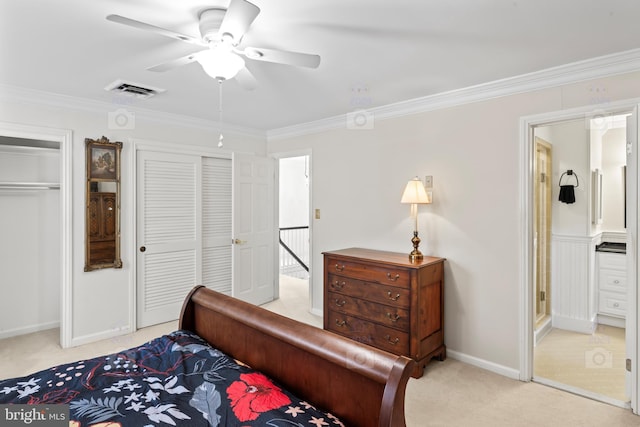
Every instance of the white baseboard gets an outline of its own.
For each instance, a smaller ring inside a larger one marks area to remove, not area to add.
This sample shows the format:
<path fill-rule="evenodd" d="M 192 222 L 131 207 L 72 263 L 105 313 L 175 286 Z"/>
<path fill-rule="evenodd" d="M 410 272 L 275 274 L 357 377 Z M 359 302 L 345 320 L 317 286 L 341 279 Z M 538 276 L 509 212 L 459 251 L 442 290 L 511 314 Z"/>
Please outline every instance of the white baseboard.
<path fill-rule="evenodd" d="M 534 347 L 538 345 L 541 341 L 552 329 L 552 323 L 550 318 L 547 318 L 547 319 L 542 326 L 534 331 Z"/>
<path fill-rule="evenodd" d="M 312 308 L 310 311 L 310 313 L 316 316 L 323 317 L 324 315 L 323 311 L 322 309 L 318 309 Z"/>
<path fill-rule="evenodd" d="M 114 338 L 119 336 L 128 334 L 134 332 L 130 326 L 123 326 L 123 327 L 111 329 L 112 330 L 103 331 L 98 333 L 90 334 L 78 337 L 73 337 L 71 340 L 71 347 L 74 347 L 95 342 L 102 340 Z"/>
<path fill-rule="evenodd" d="M 571 318 L 556 315 L 552 315 L 552 324 L 553 328 L 555 328 L 572 331 L 580 333 L 589 334 L 593 333 L 597 325 L 595 319 L 591 321 L 587 320 Z"/>
<path fill-rule="evenodd" d="M 32 333 L 59 327 L 59 321 L 54 321 L 52 322 L 48 322 L 16 328 L 8 330 L 0 331 L 0 339 Z"/>
<path fill-rule="evenodd" d="M 520 380 L 520 374 L 519 370 L 501 365 L 482 359 L 478 358 L 446 348 L 447 357 L 484 369 L 509 378 L 517 380 Z"/>
<path fill-rule="evenodd" d="M 625 319 L 621 318 L 599 314 L 597 319 L 599 325 L 600 324 L 615 327 L 621 328 L 625 328 L 626 327 L 626 323 Z"/>

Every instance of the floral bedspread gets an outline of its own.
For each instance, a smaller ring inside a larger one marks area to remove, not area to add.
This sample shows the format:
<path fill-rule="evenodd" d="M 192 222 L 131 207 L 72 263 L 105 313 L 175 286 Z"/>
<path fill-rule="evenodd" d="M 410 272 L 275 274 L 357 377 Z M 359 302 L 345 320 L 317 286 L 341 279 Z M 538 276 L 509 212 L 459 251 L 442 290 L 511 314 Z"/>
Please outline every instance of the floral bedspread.
<path fill-rule="evenodd" d="M 142 427 L 149 426 L 313 426 L 344 426 L 336 417 L 318 410 L 310 403 L 300 400 L 264 376 L 213 348 L 198 336 L 186 331 L 180 330 L 155 339 L 141 346 L 114 354 L 54 367 L 23 377 L 0 381 L 0 403 L 37 404 L 69 404 L 71 426 L 80 427 L 101 425 Z"/>

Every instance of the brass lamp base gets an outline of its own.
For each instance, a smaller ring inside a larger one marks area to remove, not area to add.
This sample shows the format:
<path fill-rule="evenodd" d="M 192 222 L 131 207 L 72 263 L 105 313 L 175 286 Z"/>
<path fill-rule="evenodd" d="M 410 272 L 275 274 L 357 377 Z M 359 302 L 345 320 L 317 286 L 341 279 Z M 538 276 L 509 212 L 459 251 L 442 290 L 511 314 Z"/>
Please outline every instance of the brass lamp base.
<path fill-rule="evenodd" d="M 418 247 L 421 240 L 418 236 L 418 231 L 416 230 L 413 234 L 413 239 L 412 237 L 411 241 L 413 244 L 414 249 L 413 250 L 409 255 L 409 257 L 412 262 L 417 261 L 423 259 L 423 254 L 419 251 Z"/>

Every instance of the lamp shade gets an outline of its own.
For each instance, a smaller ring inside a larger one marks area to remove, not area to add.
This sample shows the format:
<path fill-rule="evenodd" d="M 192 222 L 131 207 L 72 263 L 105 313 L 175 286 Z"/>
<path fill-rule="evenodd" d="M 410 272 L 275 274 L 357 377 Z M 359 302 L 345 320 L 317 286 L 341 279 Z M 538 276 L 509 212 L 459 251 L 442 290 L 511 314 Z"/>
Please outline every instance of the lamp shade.
<path fill-rule="evenodd" d="M 235 77 L 238 72 L 244 67 L 245 63 L 243 59 L 238 55 L 228 50 L 221 48 L 214 48 L 199 53 L 196 59 L 203 68 L 206 73 L 213 78 L 226 80 Z"/>
<path fill-rule="evenodd" d="M 417 176 L 407 183 L 401 198 L 401 203 L 412 204 L 426 204 L 431 203 L 431 199 L 427 193 L 423 184 L 421 180 Z"/>

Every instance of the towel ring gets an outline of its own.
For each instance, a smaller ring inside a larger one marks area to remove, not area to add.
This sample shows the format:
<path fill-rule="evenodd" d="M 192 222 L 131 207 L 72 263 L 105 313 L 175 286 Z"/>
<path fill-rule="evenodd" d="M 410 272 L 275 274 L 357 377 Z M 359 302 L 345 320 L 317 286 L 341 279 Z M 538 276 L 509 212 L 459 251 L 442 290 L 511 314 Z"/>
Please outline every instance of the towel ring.
<path fill-rule="evenodd" d="M 566 175 L 575 177 L 576 183 L 577 184 L 573 186 L 576 187 L 580 186 L 579 185 L 579 182 L 577 174 L 574 173 L 573 170 L 568 170 L 562 174 L 559 181 L 559 186 L 562 186 L 562 178 Z"/>

